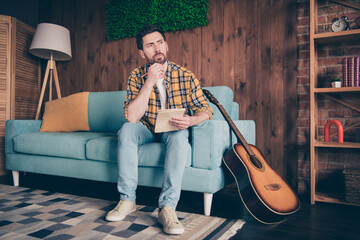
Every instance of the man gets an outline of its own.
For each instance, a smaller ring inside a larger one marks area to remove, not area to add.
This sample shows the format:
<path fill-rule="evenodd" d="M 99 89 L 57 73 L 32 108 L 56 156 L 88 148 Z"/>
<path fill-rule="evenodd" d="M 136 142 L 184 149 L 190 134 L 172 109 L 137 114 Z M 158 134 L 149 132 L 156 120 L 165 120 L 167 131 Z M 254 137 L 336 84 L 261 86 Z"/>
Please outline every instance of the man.
<path fill-rule="evenodd" d="M 166 146 L 166 151 L 164 163 L 164 172 L 162 190 L 159 197 L 159 211 L 158 218 L 163 227 L 164 232 L 168 234 L 182 234 L 185 230 L 176 215 L 175 210 L 180 196 L 182 179 L 188 154 L 187 149 L 189 138 L 188 128 L 211 118 L 213 113 L 202 91 L 198 80 L 193 73 L 180 66 L 173 63 L 167 59 L 168 47 L 164 33 L 157 27 L 153 25 L 145 25 L 138 33 L 136 37 L 137 45 L 140 56 L 148 63 L 136 69 L 131 73 L 127 83 L 127 96 L 124 106 L 124 114 L 128 122 L 124 124 L 118 133 L 118 182 L 117 187 L 120 194 L 120 200 L 116 207 L 106 215 L 106 221 L 121 221 L 130 213 L 136 211 L 135 194 L 138 178 L 137 173 L 138 163 L 137 152 L 139 147 L 144 144 L 156 141 L 163 142 Z M 193 116 L 185 115 L 181 117 L 173 117 L 169 123 L 175 126 L 180 130 L 155 134 L 154 129 L 158 110 L 170 108 L 191 108 Z"/>

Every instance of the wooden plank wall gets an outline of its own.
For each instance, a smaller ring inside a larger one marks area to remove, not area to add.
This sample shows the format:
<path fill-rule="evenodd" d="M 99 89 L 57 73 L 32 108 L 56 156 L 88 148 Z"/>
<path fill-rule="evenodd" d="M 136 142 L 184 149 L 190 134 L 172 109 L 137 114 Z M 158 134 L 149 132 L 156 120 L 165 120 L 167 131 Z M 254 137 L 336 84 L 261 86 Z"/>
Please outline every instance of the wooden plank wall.
<path fill-rule="evenodd" d="M 297 164 L 296 121 L 297 117 L 296 68 L 297 55 L 296 48 L 296 0 L 209 0 L 209 24 L 205 27 L 166 33 L 170 51 L 170 59 L 192 70 L 205 86 L 227 85 L 235 92 L 235 100 L 240 106 L 240 119 L 255 119 L 257 130 L 257 145 L 262 151 L 270 165 L 283 176 L 295 187 L 297 180 Z M 105 0 L 55 0 L 51 1 L 39 0 L 39 22 L 50 22 L 63 25 L 71 31 L 73 57 L 71 61 L 58 64 L 59 77 L 63 96 L 82 91 L 103 91 L 124 90 L 127 78 L 132 69 L 144 62 L 139 56 L 134 38 L 127 38 L 115 41 L 107 41 L 105 31 L 106 25 Z"/>

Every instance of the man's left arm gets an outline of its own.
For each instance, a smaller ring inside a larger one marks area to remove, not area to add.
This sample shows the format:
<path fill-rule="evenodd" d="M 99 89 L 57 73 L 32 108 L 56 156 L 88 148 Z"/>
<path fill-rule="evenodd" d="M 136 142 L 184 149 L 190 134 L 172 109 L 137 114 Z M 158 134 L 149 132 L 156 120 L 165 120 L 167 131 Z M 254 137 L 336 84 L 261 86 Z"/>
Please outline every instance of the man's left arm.
<path fill-rule="evenodd" d="M 195 114 L 192 116 L 185 115 L 181 117 L 172 118 L 170 121 L 171 124 L 183 130 L 188 128 L 192 126 L 196 126 L 202 122 L 208 120 L 212 118 L 213 111 L 208 104 L 208 102 L 200 86 L 198 79 L 192 75 L 190 81 L 191 91 L 190 89 L 191 94 L 189 96 L 190 107 Z"/>

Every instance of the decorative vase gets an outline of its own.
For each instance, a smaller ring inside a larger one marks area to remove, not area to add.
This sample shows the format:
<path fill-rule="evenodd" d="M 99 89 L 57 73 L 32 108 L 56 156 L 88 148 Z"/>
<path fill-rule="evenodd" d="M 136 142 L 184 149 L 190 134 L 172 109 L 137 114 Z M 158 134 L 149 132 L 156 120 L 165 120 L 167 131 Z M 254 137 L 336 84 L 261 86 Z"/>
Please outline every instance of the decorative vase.
<path fill-rule="evenodd" d="M 335 88 L 341 87 L 341 82 L 339 81 L 335 81 L 333 82 L 332 83 L 332 87 Z"/>

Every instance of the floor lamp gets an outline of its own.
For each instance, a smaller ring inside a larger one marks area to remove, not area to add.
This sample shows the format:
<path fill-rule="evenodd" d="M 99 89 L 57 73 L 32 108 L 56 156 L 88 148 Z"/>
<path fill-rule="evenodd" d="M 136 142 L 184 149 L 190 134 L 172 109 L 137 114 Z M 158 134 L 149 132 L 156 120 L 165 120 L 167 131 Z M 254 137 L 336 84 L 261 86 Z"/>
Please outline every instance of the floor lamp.
<path fill-rule="evenodd" d="M 42 85 L 36 116 L 35 120 L 39 119 L 40 112 L 43 101 L 44 95 L 48 80 L 50 77 L 49 86 L 49 101 L 53 100 L 52 99 L 52 83 L 54 77 L 54 80 L 58 98 L 61 98 L 61 94 L 58 77 L 56 66 L 56 61 L 69 61 L 72 57 L 71 51 L 70 34 L 69 30 L 64 27 L 55 24 L 45 23 L 41 23 L 37 26 L 30 48 L 30 53 L 36 56 L 41 58 L 48 59 L 48 61 Z"/>

